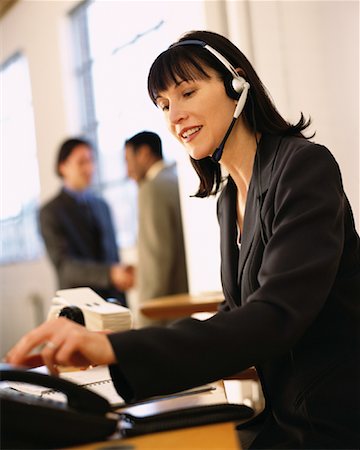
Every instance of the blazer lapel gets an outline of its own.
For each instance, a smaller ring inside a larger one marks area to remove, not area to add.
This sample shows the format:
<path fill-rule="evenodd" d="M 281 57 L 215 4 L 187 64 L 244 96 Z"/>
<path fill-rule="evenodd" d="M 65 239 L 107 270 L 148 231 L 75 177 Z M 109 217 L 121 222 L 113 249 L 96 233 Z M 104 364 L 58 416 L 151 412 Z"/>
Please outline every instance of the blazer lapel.
<path fill-rule="evenodd" d="M 280 144 L 282 138 L 279 136 L 273 136 L 264 134 L 261 139 L 254 162 L 254 168 L 252 177 L 250 182 L 245 211 L 239 264 L 238 267 L 238 280 L 239 286 L 241 286 L 243 273 L 245 264 L 249 256 L 250 252 L 255 236 L 261 234 L 260 221 L 260 214 L 264 214 L 261 209 L 271 181 L 272 172 Z M 260 171 L 257 169 L 260 165 Z M 261 186 L 261 192 L 258 191 Z"/>
<path fill-rule="evenodd" d="M 217 213 L 220 227 L 221 239 L 221 275 L 223 288 L 225 297 L 231 308 L 240 304 L 240 291 L 237 282 L 237 269 L 239 257 L 239 252 L 237 244 L 236 206 L 236 187 L 231 177 L 229 175 L 227 184 L 219 197 Z"/>

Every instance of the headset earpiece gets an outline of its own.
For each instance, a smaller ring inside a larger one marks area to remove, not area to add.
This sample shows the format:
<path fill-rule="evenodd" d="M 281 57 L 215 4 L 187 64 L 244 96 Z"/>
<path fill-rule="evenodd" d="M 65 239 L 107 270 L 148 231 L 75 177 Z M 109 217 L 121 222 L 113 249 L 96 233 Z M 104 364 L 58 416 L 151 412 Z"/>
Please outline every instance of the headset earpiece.
<path fill-rule="evenodd" d="M 240 76 L 236 77 L 233 76 L 232 77 L 230 73 L 224 80 L 225 89 L 228 96 L 234 100 L 238 100 L 243 90 L 246 80 Z"/>
<path fill-rule="evenodd" d="M 235 92 L 240 94 L 242 91 L 245 83 L 246 83 L 245 79 L 239 76 L 240 77 L 236 78 L 234 77 L 232 80 L 232 88 L 233 88 Z"/>
<path fill-rule="evenodd" d="M 239 98 L 234 112 L 233 117 L 237 119 L 240 115 L 245 105 L 249 89 L 250 89 L 250 84 L 243 79 L 242 78 L 243 81 L 241 87 L 241 93 Z"/>
<path fill-rule="evenodd" d="M 248 91 L 250 87 L 249 83 L 245 79 L 239 75 L 238 77 L 234 77 L 231 79 L 225 80 L 225 88 L 227 95 L 237 101 L 236 107 L 233 116 L 234 118 L 238 118 L 240 115 L 245 105 L 247 99 Z"/>

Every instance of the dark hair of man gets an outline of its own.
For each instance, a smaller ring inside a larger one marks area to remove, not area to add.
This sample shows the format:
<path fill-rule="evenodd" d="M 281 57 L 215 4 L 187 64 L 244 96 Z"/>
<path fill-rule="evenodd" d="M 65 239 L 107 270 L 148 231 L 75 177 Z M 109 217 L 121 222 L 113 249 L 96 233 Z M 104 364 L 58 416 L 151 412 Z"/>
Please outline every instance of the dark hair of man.
<path fill-rule="evenodd" d="M 137 134 L 125 141 L 125 145 L 131 145 L 134 153 L 138 151 L 141 146 L 146 145 L 149 147 L 153 155 L 161 159 L 163 158 L 162 149 L 162 143 L 160 137 L 156 133 L 148 131 L 144 131 Z"/>
<path fill-rule="evenodd" d="M 226 38 L 216 33 L 207 31 L 192 31 L 183 35 L 179 40 L 200 40 L 205 42 L 220 53 L 236 68 L 242 68 L 242 75 L 250 84 L 249 98 L 245 105 L 242 115 L 252 131 L 276 135 L 305 137 L 302 133 L 310 124 L 310 118 L 307 122 L 302 113 L 299 122 L 294 125 L 287 122 L 280 114 L 271 100 L 265 88 L 251 64 L 242 52 Z M 183 46 L 171 46 L 157 57 L 150 69 L 148 79 L 148 92 L 155 105 L 158 94 L 181 80 L 194 80 L 211 78 L 206 71 L 208 67 L 216 71 L 224 82 L 225 88 L 231 82 L 232 76 L 225 66 L 214 57 L 210 52 L 199 45 L 185 45 Z M 219 163 L 213 161 L 211 157 L 207 157 L 200 160 L 196 160 L 190 157 L 191 162 L 200 179 L 199 189 L 195 196 L 200 197 L 206 197 L 217 193 L 221 184 L 221 171 Z"/>
<path fill-rule="evenodd" d="M 81 146 L 79 145 L 84 145 L 92 149 L 92 144 L 88 141 L 84 139 L 80 138 L 72 138 L 64 141 L 61 145 L 59 149 L 56 164 L 55 170 L 58 176 L 62 177 L 62 176 L 59 170 L 59 168 L 60 164 L 64 162 L 69 157 L 76 147 Z"/>

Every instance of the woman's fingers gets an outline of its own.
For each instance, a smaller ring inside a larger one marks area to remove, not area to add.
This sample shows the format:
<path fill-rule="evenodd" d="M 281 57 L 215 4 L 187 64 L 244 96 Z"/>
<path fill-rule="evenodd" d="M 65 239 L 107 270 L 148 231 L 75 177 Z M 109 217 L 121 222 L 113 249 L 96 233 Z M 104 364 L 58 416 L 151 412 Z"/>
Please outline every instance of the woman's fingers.
<path fill-rule="evenodd" d="M 58 318 L 43 323 L 43 324 L 23 336 L 20 340 L 7 354 L 6 359 L 10 364 L 21 365 L 25 365 L 32 353 L 37 347 L 42 346 L 41 357 L 46 365 L 53 365 L 55 361 L 55 357 L 56 353 L 62 344 L 67 335 L 73 326 L 81 328 L 81 326 L 64 318 Z"/>
<path fill-rule="evenodd" d="M 77 366 L 85 367 L 90 365 L 94 363 L 91 356 L 86 348 L 86 341 L 91 339 L 92 334 L 94 334 L 84 330 L 84 332 L 79 333 L 78 330 L 73 330 L 70 336 L 66 339 L 56 355 L 57 360 L 58 364 L 65 366 Z"/>
<path fill-rule="evenodd" d="M 57 365 L 68 366 L 81 366 L 105 364 L 110 364 L 114 362 L 116 358 L 109 340 L 105 334 L 90 332 L 86 328 L 72 321 L 61 317 L 56 319 L 46 322 L 23 337 L 13 348 L 7 355 L 7 362 L 17 365 L 24 365 L 31 362 L 31 354 L 35 348 L 42 345 L 41 353 L 37 356 L 37 360 L 46 365 L 51 373 L 56 374 L 58 373 Z"/>
<path fill-rule="evenodd" d="M 44 324 L 24 335 L 16 345 L 10 350 L 6 356 L 7 362 L 17 365 L 21 365 L 25 364 L 29 357 L 32 351 L 45 342 L 50 331 L 49 326 L 50 322 L 45 322 Z"/>
<path fill-rule="evenodd" d="M 116 358 L 109 340 L 108 339 L 105 334 L 94 332 L 89 332 L 86 334 L 75 334 L 63 344 L 56 356 L 60 365 L 74 365 L 79 366 L 111 364 L 115 362 Z"/>
<path fill-rule="evenodd" d="M 58 373 L 57 365 L 66 366 L 76 366 L 81 367 L 90 365 L 111 364 L 117 360 L 107 335 L 103 333 L 90 332 L 83 326 L 77 324 L 65 318 L 60 317 L 51 321 L 46 322 L 23 337 L 13 348 L 8 354 L 6 359 L 10 364 L 21 365 L 27 365 L 30 363 L 33 368 L 34 362 L 38 361 L 47 366 L 49 370 L 53 375 Z M 41 353 L 35 356 L 31 354 L 40 345 L 42 346 Z"/>
<path fill-rule="evenodd" d="M 26 367 L 33 368 L 38 367 L 44 365 L 44 363 L 41 354 L 35 354 L 30 356 L 24 360 L 23 365 Z"/>
<path fill-rule="evenodd" d="M 44 363 L 47 367 L 48 368 L 50 373 L 54 375 L 58 375 L 58 373 L 57 364 L 58 364 L 56 355 L 58 351 L 62 344 L 61 342 L 56 343 L 53 341 L 47 340 L 49 341 L 46 341 L 42 350 L 41 355 Z"/>

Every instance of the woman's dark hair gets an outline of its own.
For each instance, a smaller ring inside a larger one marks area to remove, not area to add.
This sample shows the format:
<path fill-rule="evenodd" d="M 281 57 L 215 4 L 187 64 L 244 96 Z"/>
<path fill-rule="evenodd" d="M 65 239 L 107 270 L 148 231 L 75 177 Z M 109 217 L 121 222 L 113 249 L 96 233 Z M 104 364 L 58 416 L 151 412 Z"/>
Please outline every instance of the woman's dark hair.
<path fill-rule="evenodd" d="M 199 40 L 207 43 L 221 54 L 236 68 L 242 69 L 242 76 L 250 83 L 249 98 L 242 113 L 244 119 L 252 131 L 276 135 L 305 137 L 302 133 L 310 124 L 310 118 L 307 122 L 302 113 L 299 122 L 294 125 L 287 122 L 277 110 L 265 88 L 251 64 L 242 52 L 226 38 L 216 33 L 207 31 L 192 31 L 183 35 L 178 42 L 186 40 Z M 200 45 L 182 45 L 171 46 L 157 57 L 150 69 L 148 79 L 148 90 L 150 97 L 155 104 L 158 94 L 180 80 L 193 80 L 211 78 L 206 71 L 207 67 L 215 70 L 223 80 L 226 88 L 232 78 L 232 76 L 225 66 L 207 50 Z M 200 179 L 199 189 L 195 196 L 204 197 L 217 193 L 221 183 L 221 172 L 220 165 L 209 157 L 197 160 L 190 157 L 191 162 Z"/>
<path fill-rule="evenodd" d="M 92 144 L 88 141 L 82 138 L 72 138 L 64 141 L 61 145 L 59 149 L 55 166 L 55 170 L 56 174 L 60 177 L 62 177 L 62 176 L 59 170 L 60 164 L 64 162 L 71 154 L 75 148 L 81 145 L 85 145 L 91 149 L 93 148 Z"/>

